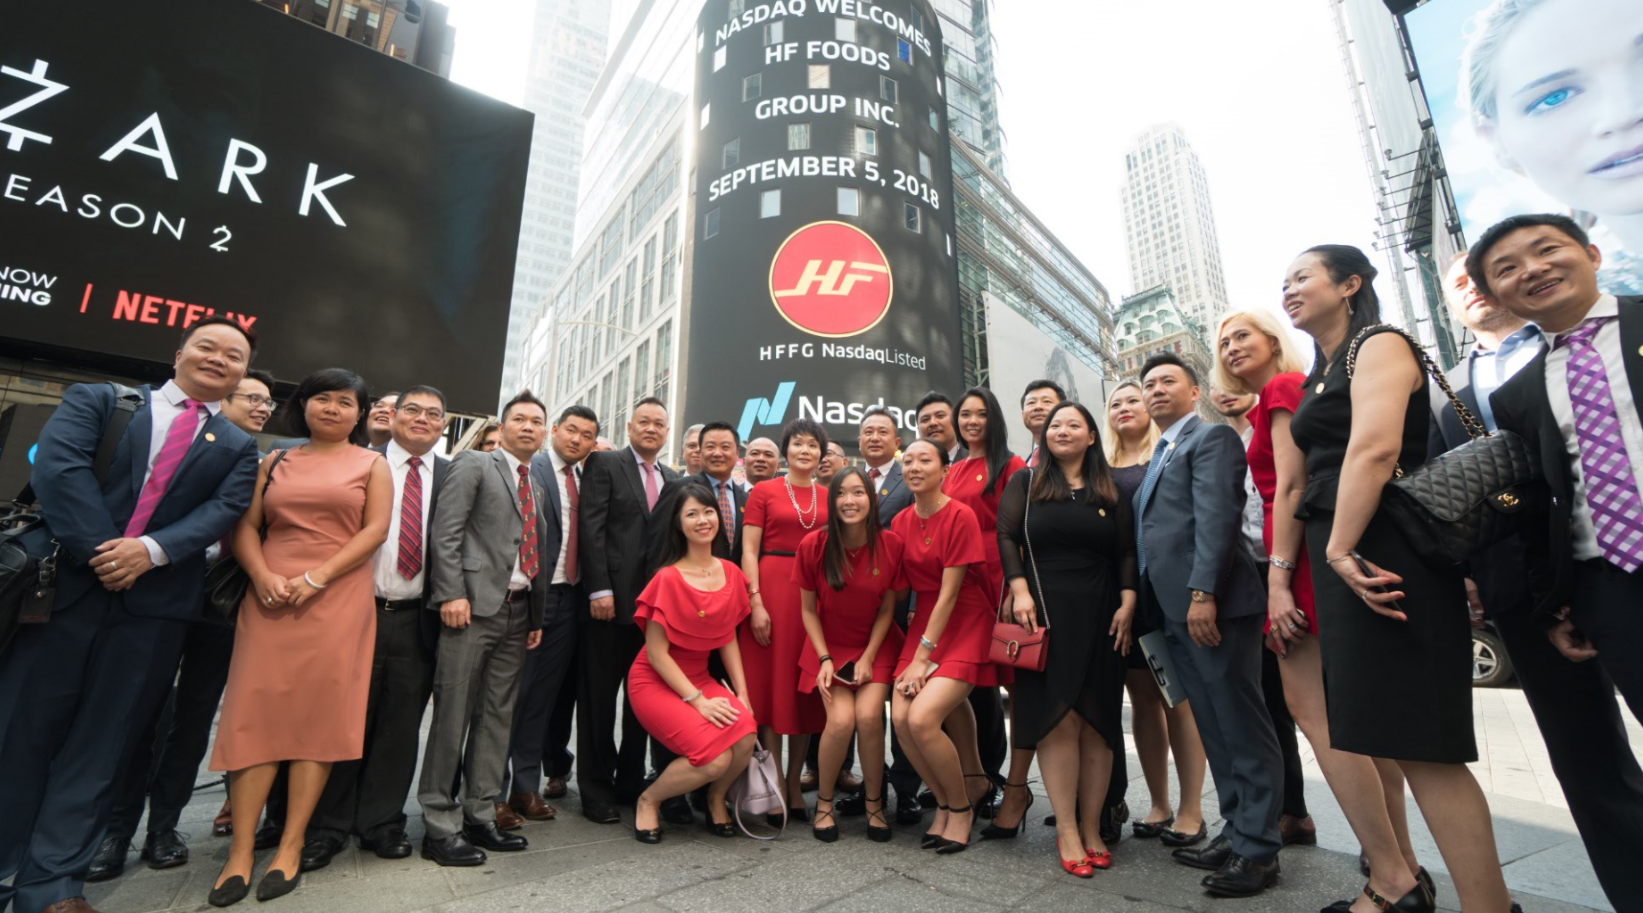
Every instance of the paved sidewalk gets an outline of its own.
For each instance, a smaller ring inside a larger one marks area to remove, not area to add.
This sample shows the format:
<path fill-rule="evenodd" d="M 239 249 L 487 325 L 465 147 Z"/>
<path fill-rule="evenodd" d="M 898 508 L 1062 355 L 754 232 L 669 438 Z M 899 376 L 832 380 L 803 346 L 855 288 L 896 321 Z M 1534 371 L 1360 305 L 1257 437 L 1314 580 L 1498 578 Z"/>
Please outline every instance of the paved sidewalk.
<path fill-rule="evenodd" d="M 350 847 L 326 869 L 305 875 L 298 891 L 273 905 L 279 913 L 430 911 L 434 913 L 488 913 L 511 910 L 755 913 L 818 910 L 834 913 L 965 913 L 1004 910 L 1243 911 L 1311 913 L 1335 899 L 1353 896 L 1364 881 L 1356 870 L 1356 844 L 1308 752 L 1308 800 L 1319 830 L 1320 846 L 1288 849 L 1282 855 L 1283 877 L 1278 887 L 1253 900 L 1217 900 L 1201 892 L 1198 872 L 1177 865 L 1157 842 L 1126 838 L 1115 849 L 1116 867 L 1086 882 L 1060 873 L 1051 829 L 1037 824 L 1048 811 L 1041 784 L 1026 833 L 1014 842 L 976 842 L 969 852 L 941 858 L 917 848 L 918 829 L 899 829 L 889 845 L 868 842 L 863 818 L 845 818 L 839 843 L 819 844 L 799 824 L 774 842 L 713 838 L 701 828 L 670 827 L 663 845 L 648 848 L 631 839 L 631 821 L 604 827 L 581 819 L 575 794 L 559 802 L 560 820 L 525 826 L 530 849 L 516 854 L 492 854 L 490 865 L 473 869 L 442 869 L 420 859 L 385 861 Z M 1489 795 L 1508 881 L 1527 913 L 1612 910 L 1596 884 L 1522 695 L 1513 689 L 1475 692 L 1481 760 L 1473 768 Z M 105 913 L 210 910 L 203 901 L 226 854 L 227 839 L 210 837 L 210 820 L 224 797 L 220 788 L 201 789 L 183 819 L 194 857 L 186 867 L 160 872 L 147 870 L 134 854 L 124 877 L 87 888 L 90 901 Z M 1413 806 L 1418 851 L 1437 879 L 1441 909 L 1456 910 L 1454 891 Z M 1131 744 L 1130 806 L 1139 813 L 1148 803 Z M 1634 740 L 1643 740 L 1643 727 L 1627 716 Z M 411 801 L 413 840 L 423 829 Z M 1205 811 L 1214 816 L 1213 792 Z M 272 853 L 259 853 L 259 868 Z"/>

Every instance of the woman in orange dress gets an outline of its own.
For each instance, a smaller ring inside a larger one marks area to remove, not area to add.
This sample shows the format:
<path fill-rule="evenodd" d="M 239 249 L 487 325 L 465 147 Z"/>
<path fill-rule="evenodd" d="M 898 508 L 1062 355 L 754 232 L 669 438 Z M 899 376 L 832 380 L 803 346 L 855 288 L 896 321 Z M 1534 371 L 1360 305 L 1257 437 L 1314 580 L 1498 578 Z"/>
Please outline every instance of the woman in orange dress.
<path fill-rule="evenodd" d="M 273 899 L 296 888 L 306 826 L 335 761 L 358 759 L 363 753 L 366 703 L 375 639 L 374 588 L 369 560 L 387 536 L 392 498 L 391 474 L 382 455 L 354 443 L 363 439 L 368 394 L 362 378 L 343 369 L 325 369 L 305 378 L 284 408 L 293 432 L 309 442 L 265 459 L 251 505 L 234 532 L 234 553 L 252 582 L 239 612 L 233 652 L 210 770 L 229 770 L 234 826 L 228 859 L 208 900 L 215 907 L 238 902 L 249 893 L 257 821 L 281 761 L 289 761 L 287 813 L 281 844 L 257 888 L 258 900 Z"/>
<path fill-rule="evenodd" d="M 798 418 L 785 427 L 781 446 L 789 464 L 787 474 L 755 485 L 745 505 L 742 566 L 752 600 L 751 618 L 738 630 L 741 650 L 762 744 L 775 754 L 778 768 L 783 767 L 779 736 L 789 736 L 784 785 L 791 820 L 809 821 L 799 783 L 811 735 L 823 731 L 827 716 L 817 693 L 800 693 L 799 659 L 806 640 L 798 585 L 793 580 L 793 570 L 800 543 L 809 532 L 827 527 L 826 491 L 813 478 L 827 445 L 827 434 L 816 422 Z"/>
<path fill-rule="evenodd" d="M 659 570 L 637 601 L 635 620 L 644 631 L 646 644 L 630 668 L 626 688 L 636 716 L 646 731 L 678 756 L 639 798 L 635 808 L 635 838 L 650 845 L 661 841 L 660 810 L 662 802 L 706 786 L 710 833 L 731 838 L 736 832 L 726 808 L 727 790 L 746 768 L 754 748 L 756 727 L 735 629 L 751 612 L 746 579 L 733 563 L 713 557 L 712 548 L 720 526 L 716 496 L 703 484 L 693 481 L 682 490 L 666 523 Z M 708 657 L 717 649 L 735 694 L 714 680 L 708 669 Z"/>

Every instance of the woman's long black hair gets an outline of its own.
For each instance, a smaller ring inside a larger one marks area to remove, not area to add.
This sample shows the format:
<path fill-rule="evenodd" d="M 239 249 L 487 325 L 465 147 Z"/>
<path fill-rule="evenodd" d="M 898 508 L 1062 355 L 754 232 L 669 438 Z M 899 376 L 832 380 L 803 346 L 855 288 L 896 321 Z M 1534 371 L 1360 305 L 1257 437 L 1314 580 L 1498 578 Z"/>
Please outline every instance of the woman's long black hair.
<path fill-rule="evenodd" d="M 984 456 L 988 469 L 985 488 L 991 489 L 997 482 L 1012 457 L 1008 447 L 1008 427 L 1000 404 L 996 397 L 988 388 L 978 386 L 967 390 L 960 398 L 954 412 L 955 431 L 958 426 L 958 415 L 966 401 L 972 397 L 981 399 L 987 411 L 985 453 L 971 456 Z M 963 443 L 963 432 L 959 432 L 960 443 Z"/>
<path fill-rule="evenodd" d="M 674 498 L 663 534 L 663 542 L 657 569 L 674 565 L 689 553 L 689 542 L 680 524 L 680 518 L 687 504 L 692 501 L 711 509 L 718 515 L 718 504 L 715 496 L 703 482 L 692 480 L 683 486 Z M 723 524 L 725 518 L 719 517 L 719 524 Z"/>
<path fill-rule="evenodd" d="M 1380 304 L 1372 283 L 1379 272 L 1360 248 L 1350 245 L 1326 244 L 1312 247 L 1302 253 L 1317 255 L 1334 283 L 1341 284 L 1354 275 L 1361 279 L 1360 289 L 1348 299 L 1349 319 L 1347 332 L 1339 348 L 1334 353 L 1325 353 L 1315 342 L 1315 361 L 1307 383 L 1323 377 L 1326 368 L 1343 354 L 1363 329 L 1382 323 Z"/>
<path fill-rule="evenodd" d="M 847 466 L 836 474 L 829 487 L 828 506 L 827 537 L 823 554 L 823 571 L 828 584 L 834 591 L 842 591 L 846 584 L 850 566 L 844 544 L 844 523 L 837 510 L 837 502 L 844 482 L 853 476 L 859 479 L 871 498 L 874 497 L 872 485 L 864 470 L 855 466 Z M 870 559 L 874 559 L 882 528 L 875 503 L 868 508 L 865 524 L 867 536 L 866 545 Z"/>
<path fill-rule="evenodd" d="M 1080 403 L 1068 400 L 1057 404 L 1048 414 L 1038 440 L 1039 453 L 1048 455 L 1047 438 L 1048 431 L 1057 413 L 1068 408 L 1077 410 L 1095 437 L 1093 444 L 1087 449 L 1083 459 L 1082 473 L 1085 486 L 1094 495 L 1085 503 L 1101 508 L 1115 508 L 1118 498 L 1118 492 L 1101 440 L 1099 427 L 1088 409 Z M 1053 501 L 1062 502 L 1074 499 L 1074 493 L 1058 461 L 1053 458 L 1039 460 L 1039 469 L 1033 471 L 1029 500 L 1033 502 Z"/>
<path fill-rule="evenodd" d="M 353 393 L 359 407 L 359 417 L 349 437 L 350 442 L 359 445 L 368 443 L 367 425 L 372 402 L 365 379 L 353 372 L 342 368 L 326 368 L 313 372 L 301 381 L 278 414 L 283 416 L 287 432 L 297 438 L 311 438 L 311 431 L 306 421 L 305 406 L 311 398 L 322 393 L 347 391 Z"/>

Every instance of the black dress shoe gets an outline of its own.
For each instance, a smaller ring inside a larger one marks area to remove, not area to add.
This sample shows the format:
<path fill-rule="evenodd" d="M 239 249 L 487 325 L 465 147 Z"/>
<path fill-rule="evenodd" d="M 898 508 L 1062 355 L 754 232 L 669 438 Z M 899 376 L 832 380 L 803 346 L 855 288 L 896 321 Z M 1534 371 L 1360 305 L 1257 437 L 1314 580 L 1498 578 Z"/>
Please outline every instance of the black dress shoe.
<path fill-rule="evenodd" d="M 693 824 L 695 820 L 694 814 L 687 796 L 681 795 L 666 800 L 661 803 L 660 812 L 663 821 L 671 824 L 686 825 Z"/>
<path fill-rule="evenodd" d="M 233 876 L 219 886 L 214 888 L 209 892 L 207 900 L 211 906 L 220 908 L 230 906 L 243 900 L 250 894 L 249 884 L 243 876 Z"/>
<path fill-rule="evenodd" d="M 593 822 L 603 824 L 613 824 L 621 821 L 617 807 L 613 804 L 584 800 L 583 813 L 586 818 Z"/>
<path fill-rule="evenodd" d="M 111 836 L 103 838 L 93 858 L 84 880 L 89 883 L 106 881 L 117 877 L 123 873 L 130 844 L 125 838 Z"/>
<path fill-rule="evenodd" d="M 1367 884 L 1362 891 L 1378 909 L 1395 913 L 1434 913 L 1436 906 L 1431 894 L 1418 882 L 1405 896 L 1394 902 L 1376 892 Z M 1353 900 L 1340 900 L 1323 909 L 1320 913 L 1334 913 L 1351 910 Z"/>
<path fill-rule="evenodd" d="M 300 860 L 300 871 L 304 872 L 322 869 L 329 865 L 334 857 L 344 849 L 344 843 L 341 839 L 331 836 L 318 836 L 307 839 L 302 850 Z M 262 886 L 259 882 L 259 893 Z"/>
<path fill-rule="evenodd" d="M 283 825 L 266 822 L 254 834 L 254 849 L 259 850 L 272 849 L 278 847 L 283 838 Z"/>
<path fill-rule="evenodd" d="M 1126 801 L 1121 800 L 1118 805 L 1104 809 L 1099 830 L 1099 834 L 1102 840 L 1109 848 L 1120 841 L 1123 835 L 1124 827 L 1130 816 L 1130 810 Z"/>
<path fill-rule="evenodd" d="M 732 822 L 719 823 L 712 820 L 710 814 L 706 823 L 706 828 L 709 833 L 716 837 L 727 838 L 733 838 L 737 836 L 738 832 L 736 825 Z"/>
<path fill-rule="evenodd" d="M 140 857 L 148 862 L 148 868 L 159 870 L 185 865 L 189 860 L 189 849 L 175 828 L 159 833 L 148 833 Z"/>
<path fill-rule="evenodd" d="M 917 800 L 920 806 L 925 809 L 936 809 L 938 802 L 933 793 L 928 789 L 922 789 L 917 796 Z"/>
<path fill-rule="evenodd" d="M 470 824 L 465 827 L 464 832 L 472 844 L 487 850 L 509 852 L 525 850 L 529 844 L 525 837 L 503 831 L 494 821 L 483 824 Z"/>
<path fill-rule="evenodd" d="M 255 889 L 258 902 L 269 901 L 286 895 L 294 891 L 301 881 L 301 872 L 300 867 L 298 872 L 288 878 L 285 873 L 279 870 L 267 870 Z"/>
<path fill-rule="evenodd" d="M 1230 837 L 1223 835 L 1217 837 L 1205 846 L 1189 848 L 1184 847 L 1173 851 L 1172 855 L 1178 862 L 1191 867 L 1215 871 L 1221 869 L 1229 860 L 1232 854 Z"/>
<path fill-rule="evenodd" d="M 866 801 L 864 792 L 859 792 L 852 794 L 846 794 L 838 799 L 834 804 L 834 808 L 839 817 L 858 817 L 866 814 Z"/>
<path fill-rule="evenodd" d="M 898 792 L 895 813 L 896 824 L 911 826 L 921 823 L 924 809 L 920 801 L 914 796 L 905 795 Z"/>
<path fill-rule="evenodd" d="M 663 838 L 663 832 L 661 828 L 649 829 L 640 829 L 636 827 L 634 830 L 635 839 L 639 842 L 651 845 L 659 844 Z"/>
<path fill-rule="evenodd" d="M 396 827 L 385 830 L 375 839 L 361 839 L 361 848 L 375 853 L 379 858 L 390 859 L 398 859 L 407 858 L 412 855 L 413 848 L 402 829 Z"/>
<path fill-rule="evenodd" d="M 486 854 L 472 845 L 463 834 L 456 834 L 443 838 L 425 837 L 422 845 L 421 856 L 442 866 L 457 867 L 479 866 L 485 864 L 488 858 Z"/>
<path fill-rule="evenodd" d="M 1257 862 L 1233 853 L 1224 865 L 1217 872 L 1204 878 L 1201 883 L 1210 894 L 1227 897 L 1248 897 L 1257 895 L 1275 883 L 1280 873 L 1280 866 L 1276 857 L 1264 862 Z"/>
<path fill-rule="evenodd" d="M 1426 869 L 1423 867 L 1416 872 L 1416 879 L 1419 885 L 1424 888 L 1429 897 L 1432 898 L 1435 906 L 1436 894 L 1436 890 L 1434 881 Z"/>

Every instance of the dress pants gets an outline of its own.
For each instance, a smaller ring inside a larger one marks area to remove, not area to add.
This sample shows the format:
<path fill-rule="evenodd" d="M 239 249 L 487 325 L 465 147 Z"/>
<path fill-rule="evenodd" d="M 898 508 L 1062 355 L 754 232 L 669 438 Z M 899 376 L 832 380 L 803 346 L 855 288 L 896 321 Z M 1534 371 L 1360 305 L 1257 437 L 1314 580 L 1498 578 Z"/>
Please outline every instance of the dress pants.
<path fill-rule="evenodd" d="M 61 900 L 83 895 L 83 880 L 107 821 L 115 789 L 138 740 L 172 680 L 189 626 L 185 622 L 128 615 L 120 596 L 96 587 L 71 604 L 57 607 L 47 624 L 23 625 L 0 661 L 0 883 L 0 908 L 1 913 L 14 904 L 21 913 L 35 913 Z"/>
<path fill-rule="evenodd" d="M 147 728 L 139 737 L 116 794 L 105 834 L 132 841 L 142 815 L 146 793 L 149 811 L 146 831 L 152 835 L 176 829 L 185 805 L 191 800 L 201 764 L 210 746 L 211 730 L 226 684 L 234 640 L 234 628 L 205 622 L 188 624 L 176 683 Z"/>
<path fill-rule="evenodd" d="M 591 803 L 614 805 L 624 803 L 644 789 L 647 735 L 634 714 L 631 703 L 625 701 L 621 716 L 622 736 L 619 750 L 616 741 L 618 705 L 630 667 L 644 645 L 644 633 L 634 622 L 604 621 L 584 617 L 578 628 L 580 642 L 577 693 L 577 754 L 579 758 L 578 784 L 585 807 Z"/>
<path fill-rule="evenodd" d="M 514 716 L 509 753 L 511 774 L 505 781 L 506 788 L 496 798 L 502 802 L 514 793 L 540 793 L 552 735 L 552 719 L 577 647 L 577 626 L 588 602 L 580 585 L 554 585 L 549 588 L 541 645 L 527 655 L 519 698 Z"/>
<path fill-rule="evenodd" d="M 529 625 L 529 593 L 522 592 L 510 598 L 491 616 L 474 615 L 466 629 L 445 627 L 441 630 L 434 676 L 432 725 L 425 750 L 418 792 L 427 835 L 440 840 L 462 832 L 463 824 L 489 824 L 496 820 L 492 798 L 501 792 L 513 715 L 524 666 Z M 456 788 L 459 769 L 462 779 L 460 791 Z"/>
<path fill-rule="evenodd" d="M 887 719 L 885 726 L 889 739 L 891 761 L 886 780 L 899 797 L 911 800 L 918 795 L 922 782 L 921 777 L 903 751 L 899 741 L 899 735 Z M 895 610 L 894 620 L 905 636 L 908 626 L 908 615 L 914 597 L 910 595 L 907 599 L 898 601 Z"/>
<path fill-rule="evenodd" d="M 1264 614 L 1255 614 L 1237 618 L 1216 620 L 1222 643 L 1210 648 L 1196 646 L 1184 621 L 1166 620 L 1164 629 L 1170 654 L 1193 710 L 1217 790 L 1220 812 L 1227 824 L 1221 833 L 1231 839 L 1233 852 L 1257 863 L 1274 859 L 1281 847 L 1278 823 L 1282 790 L 1282 758 L 1261 687 Z"/>
<path fill-rule="evenodd" d="M 1296 725 L 1285 699 L 1278 655 L 1263 645 L 1261 652 L 1261 682 L 1264 700 L 1283 759 L 1282 770 L 1283 775 L 1281 813 L 1301 820 L 1309 816 L 1305 800 L 1305 786 L 1300 756 Z"/>
<path fill-rule="evenodd" d="M 576 716 L 578 671 L 580 663 L 573 649 L 565 674 L 565 678 L 558 692 L 549 723 L 547 744 L 543 758 L 544 774 L 549 778 L 569 778 L 576 756 L 569 750 Z M 580 625 L 582 617 L 579 613 L 577 617 Z M 580 644 L 580 631 L 576 642 Z"/>
<path fill-rule="evenodd" d="M 996 783 L 1004 780 L 1003 768 L 1009 753 L 1009 747 L 1002 699 L 999 687 L 976 687 L 971 690 L 968 699 L 976 719 L 978 748 L 984 772 Z"/>
<path fill-rule="evenodd" d="M 406 821 L 405 807 L 414 780 L 422 718 L 433 689 L 434 657 L 429 652 L 421 629 L 431 611 L 421 599 L 393 601 L 377 600 L 375 645 L 369 687 L 362 758 L 335 763 L 309 824 L 306 837 L 328 836 L 345 842 L 350 833 L 375 842 L 389 830 L 403 828 Z"/>

